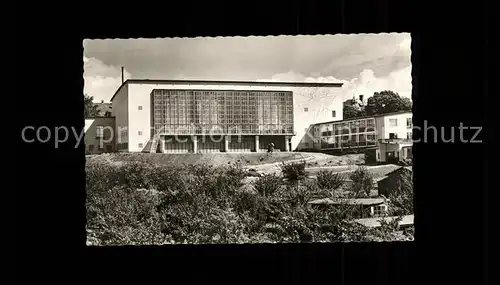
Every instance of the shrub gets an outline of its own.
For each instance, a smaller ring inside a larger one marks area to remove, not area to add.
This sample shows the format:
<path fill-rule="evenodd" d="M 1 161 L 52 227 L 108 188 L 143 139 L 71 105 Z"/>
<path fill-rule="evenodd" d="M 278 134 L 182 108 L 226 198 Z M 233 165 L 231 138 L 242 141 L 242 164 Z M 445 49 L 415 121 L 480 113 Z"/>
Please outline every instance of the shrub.
<path fill-rule="evenodd" d="M 345 180 L 344 176 L 342 174 L 336 173 L 330 170 L 322 170 L 318 173 L 317 177 L 317 181 L 318 185 L 321 189 L 332 190 L 336 190 L 339 188 L 344 184 Z"/>
<path fill-rule="evenodd" d="M 87 192 L 100 192 L 109 190 L 116 186 L 121 185 L 122 181 L 120 175 L 119 167 L 113 164 L 107 162 L 99 161 L 88 161 L 85 168 L 86 172 L 86 188 Z"/>
<path fill-rule="evenodd" d="M 150 187 L 148 179 L 148 174 L 150 174 L 152 169 L 154 166 L 151 164 L 144 162 L 132 161 L 134 162 L 127 162 L 123 164 L 120 168 L 119 173 L 120 171 L 120 177 L 123 181 L 122 185 L 124 185 L 133 189 L 148 188 Z"/>
<path fill-rule="evenodd" d="M 188 173 L 195 176 L 196 177 L 205 177 L 211 175 L 215 170 L 213 166 L 205 163 L 201 163 L 203 164 L 189 165 L 187 167 Z"/>
<path fill-rule="evenodd" d="M 307 203 L 318 195 L 314 188 L 314 184 L 310 182 L 305 185 L 288 185 L 280 195 L 283 197 L 285 203 L 291 208 L 299 209 L 300 208 L 306 207 Z"/>
<path fill-rule="evenodd" d="M 246 185 L 242 187 L 249 188 L 251 189 L 240 189 L 240 191 L 235 195 L 234 200 L 234 204 L 235 210 L 239 213 L 249 212 L 249 213 L 254 215 L 256 213 L 257 207 L 257 200 L 258 198 L 256 193 L 253 193 L 254 190 L 252 185 Z"/>
<path fill-rule="evenodd" d="M 260 177 L 253 183 L 255 188 L 259 195 L 264 196 L 270 196 L 277 192 L 281 188 L 282 182 L 281 178 L 278 176 L 274 174 L 264 174 L 266 175 Z"/>
<path fill-rule="evenodd" d="M 403 166 L 412 166 L 413 164 L 413 159 L 411 158 L 405 158 L 407 159 L 403 159 L 402 162 L 401 160 L 399 164 Z"/>
<path fill-rule="evenodd" d="M 325 190 L 320 188 L 316 179 L 307 179 L 309 180 L 305 180 L 297 187 L 302 187 L 306 191 L 309 193 L 312 199 L 318 199 L 327 198 L 331 196 L 329 191 L 325 191 Z"/>
<path fill-rule="evenodd" d="M 354 171 L 349 176 L 352 181 L 351 190 L 357 197 L 365 196 L 369 196 L 371 191 L 374 187 L 374 183 L 372 175 L 369 172 L 366 167 L 360 166 Z"/>
<path fill-rule="evenodd" d="M 398 178 L 396 185 L 389 195 L 389 213 L 392 215 L 409 215 L 414 213 L 414 206 L 413 202 L 414 198 L 413 185 L 413 177 L 411 171 L 403 171 Z"/>
<path fill-rule="evenodd" d="M 247 176 L 247 172 L 239 166 L 229 166 L 231 167 L 226 167 L 223 172 L 224 176 L 225 175 L 232 180 L 233 180 L 234 185 L 239 186 L 241 186 L 241 181 Z"/>
<path fill-rule="evenodd" d="M 375 239 L 385 235 L 389 238 L 393 238 L 391 230 L 375 232 L 352 223 L 355 207 L 344 205 L 332 208 L 317 209 L 308 207 L 307 202 L 315 197 L 322 198 L 331 194 L 320 188 L 318 181 L 305 179 L 299 182 L 283 185 L 281 177 L 271 174 L 259 178 L 243 190 L 241 180 L 246 175 L 240 167 L 233 165 L 218 167 L 207 165 L 200 165 L 184 167 L 155 165 L 144 163 L 128 163 L 121 165 L 100 161 L 87 162 L 87 226 L 89 244 L 153 244 L 176 243 L 237 243 L 358 241 L 367 240 L 371 234 Z M 324 179 L 322 187 L 335 187 L 338 183 L 334 175 L 325 173 L 320 175 Z M 295 171 L 292 163 L 291 169 L 301 177 L 300 170 L 304 164 L 297 164 L 299 171 Z"/>
<path fill-rule="evenodd" d="M 104 192 L 91 192 L 87 194 L 87 228 L 91 233 L 89 242 L 99 245 L 120 244 L 163 244 L 164 237 L 161 233 L 160 229 L 161 223 L 156 208 L 160 200 L 156 193 L 148 191 L 139 191 L 121 186 L 119 186 Z"/>
<path fill-rule="evenodd" d="M 306 176 L 305 165 L 306 167 L 306 163 L 307 162 L 304 161 L 297 163 L 288 163 L 282 162 L 281 171 L 284 177 L 292 181 L 302 179 Z"/>
<path fill-rule="evenodd" d="M 187 172 L 185 168 L 181 167 L 177 167 L 164 165 L 158 165 L 151 168 L 147 176 L 147 183 L 150 187 L 159 191 L 175 191 L 184 187 L 187 182 L 186 177 Z"/>

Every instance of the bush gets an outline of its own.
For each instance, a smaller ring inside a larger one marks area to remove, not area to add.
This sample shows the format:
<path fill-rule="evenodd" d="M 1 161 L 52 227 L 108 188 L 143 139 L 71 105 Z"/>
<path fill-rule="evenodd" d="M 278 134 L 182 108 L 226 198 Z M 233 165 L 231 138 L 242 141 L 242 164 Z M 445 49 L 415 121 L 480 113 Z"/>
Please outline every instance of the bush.
<path fill-rule="evenodd" d="M 123 181 L 123 185 L 124 185 L 133 189 L 148 188 L 151 186 L 148 179 L 151 172 L 153 168 L 152 164 L 144 162 L 139 162 L 133 161 L 135 162 L 127 162 L 123 164 L 120 168 L 120 176 Z"/>
<path fill-rule="evenodd" d="M 187 171 L 184 167 L 176 167 L 164 165 L 158 165 L 150 169 L 147 174 L 147 184 L 152 188 L 158 191 L 165 192 L 174 191 L 183 188 L 187 181 L 186 177 Z"/>
<path fill-rule="evenodd" d="M 345 180 L 344 176 L 342 174 L 336 173 L 330 170 L 322 170 L 318 173 L 317 177 L 317 181 L 318 185 L 321 189 L 330 190 L 336 190 L 342 186 L 344 184 Z"/>
<path fill-rule="evenodd" d="M 413 159 L 411 158 L 406 158 L 408 159 L 403 159 L 399 164 L 403 166 L 412 166 L 413 164 Z"/>
<path fill-rule="evenodd" d="M 296 163 L 291 163 L 287 164 L 284 162 L 282 162 L 281 170 L 284 177 L 292 181 L 303 179 L 306 175 L 305 167 L 307 162 L 303 161 L 302 162 Z"/>
<path fill-rule="evenodd" d="M 119 167 L 113 164 L 101 161 L 91 161 L 87 162 L 85 170 L 86 170 L 86 187 L 87 193 L 91 192 L 100 192 L 107 191 L 113 188 L 122 184 L 123 182 L 122 176 Z"/>
<path fill-rule="evenodd" d="M 414 198 L 413 185 L 413 176 L 411 171 L 403 171 L 398 178 L 396 185 L 389 195 L 389 213 L 392 215 L 409 215 L 414 213 L 414 206 L 413 202 Z"/>
<path fill-rule="evenodd" d="M 352 206 L 342 205 L 334 208 L 320 209 L 310 208 L 307 203 L 312 199 L 327 197 L 328 193 L 320 188 L 315 180 L 304 180 L 299 183 L 284 184 L 278 175 L 265 175 L 243 188 L 241 180 L 245 175 L 244 171 L 236 165 L 220 167 L 201 165 L 183 167 L 154 165 L 145 163 L 128 163 L 119 165 L 101 161 L 87 163 L 87 227 L 89 244 L 153 244 L 176 243 L 242 243 L 359 241 L 368 239 L 367 235 L 368 230 L 352 223 L 354 210 Z M 289 167 L 297 178 L 302 176 L 303 164 L 296 164 Z M 338 184 L 327 179 L 330 174 L 324 173 L 325 184 L 332 183 L 333 187 Z M 389 234 L 371 232 L 374 238 Z"/>
<path fill-rule="evenodd" d="M 255 188 L 259 195 L 266 197 L 267 196 L 271 196 L 275 193 L 280 189 L 282 185 L 282 181 L 280 177 L 274 174 L 265 174 L 265 175 L 258 178 L 253 184 Z"/>
<path fill-rule="evenodd" d="M 372 175 L 369 172 L 366 167 L 360 166 L 354 171 L 349 176 L 352 181 L 351 190 L 356 197 L 370 196 L 370 191 L 374 188 L 374 183 Z"/>
<path fill-rule="evenodd" d="M 160 201 L 158 194 L 148 191 L 140 191 L 121 186 L 119 186 L 104 192 L 93 192 L 87 193 L 87 229 L 92 233 L 90 237 L 93 238 L 94 243 L 105 245 L 116 244 L 163 244 L 164 237 L 161 233 L 160 229 L 161 223 L 156 208 Z"/>
<path fill-rule="evenodd" d="M 234 202 L 234 206 L 235 210 L 239 213 L 243 213 L 248 212 L 252 214 L 255 214 L 257 209 L 257 198 L 258 200 L 257 194 L 252 191 L 248 191 L 248 189 L 241 189 L 240 190 L 235 196 Z M 255 188 L 251 185 L 247 185 L 246 184 L 247 188 Z"/>

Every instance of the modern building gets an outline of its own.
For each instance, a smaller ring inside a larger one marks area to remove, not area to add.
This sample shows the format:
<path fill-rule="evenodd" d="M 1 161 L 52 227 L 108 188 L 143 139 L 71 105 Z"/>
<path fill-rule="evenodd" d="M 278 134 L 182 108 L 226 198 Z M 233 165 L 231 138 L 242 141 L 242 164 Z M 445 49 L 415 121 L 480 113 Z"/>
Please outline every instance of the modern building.
<path fill-rule="evenodd" d="M 86 150 L 86 154 L 98 154 L 108 152 L 113 152 L 115 149 L 115 138 L 114 134 L 115 124 L 115 117 L 91 117 L 89 118 L 85 118 L 84 135 L 84 139 Z"/>
<path fill-rule="evenodd" d="M 116 146 L 118 151 L 127 152 L 166 152 L 170 153 L 239 152 L 260 151 L 267 148 L 268 144 L 273 143 L 278 151 L 300 150 L 306 148 L 306 144 L 309 126 L 318 122 L 342 120 L 342 96 L 340 92 L 341 83 L 305 83 L 271 82 L 215 81 L 160 80 L 127 80 L 118 89 L 112 98 L 112 115 L 115 119 L 117 137 Z"/>
<path fill-rule="evenodd" d="M 314 124 L 309 129 L 308 141 L 304 143 L 311 149 L 323 151 L 338 151 L 378 147 L 381 141 L 399 139 L 401 143 L 406 142 L 411 146 L 412 130 L 412 112 L 396 112 L 381 115 L 353 118 L 340 121 L 333 121 Z"/>

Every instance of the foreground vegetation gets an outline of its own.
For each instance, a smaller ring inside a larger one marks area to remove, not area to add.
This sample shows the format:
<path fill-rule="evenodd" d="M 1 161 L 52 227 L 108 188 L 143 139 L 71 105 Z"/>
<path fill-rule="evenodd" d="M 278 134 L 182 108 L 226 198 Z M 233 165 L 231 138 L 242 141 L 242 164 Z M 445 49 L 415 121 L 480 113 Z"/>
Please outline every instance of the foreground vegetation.
<path fill-rule="evenodd" d="M 330 242 L 343 241 L 400 240 L 411 238 L 411 234 L 405 235 L 398 234 L 397 221 L 375 229 L 367 228 L 353 222 L 355 209 L 347 205 L 340 207 L 325 209 L 316 209 L 307 207 L 307 202 L 314 198 L 323 198 L 335 195 L 335 191 L 343 185 L 343 177 L 330 173 L 323 173 L 317 181 L 300 181 L 304 175 L 304 164 L 283 167 L 283 178 L 276 175 L 266 175 L 249 184 L 242 183 L 246 173 L 239 167 L 232 165 L 216 167 L 208 165 L 182 166 L 171 166 L 137 162 L 126 163 L 118 165 L 103 161 L 89 161 L 86 166 L 87 200 L 87 221 L 88 243 L 94 245 L 123 244 L 220 243 Z M 398 199 L 398 207 L 413 208 L 407 205 L 408 199 Z M 363 173 L 356 173 L 359 177 L 360 183 L 366 183 L 366 178 Z M 365 186 L 354 185 L 359 193 L 364 193 Z"/>

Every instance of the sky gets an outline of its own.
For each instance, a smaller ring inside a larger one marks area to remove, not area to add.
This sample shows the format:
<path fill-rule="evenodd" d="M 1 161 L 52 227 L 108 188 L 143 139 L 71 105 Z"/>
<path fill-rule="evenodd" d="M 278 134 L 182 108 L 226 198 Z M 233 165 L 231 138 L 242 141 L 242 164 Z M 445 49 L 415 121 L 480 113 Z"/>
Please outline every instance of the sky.
<path fill-rule="evenodd" d="M 121 84 L 121 65 L 125 70 L 125 79 L 168 79 L 213 80 L 270 81 L 319 82 L 336 82 L 343 83 L 342 94 L 344 100 L 360 95 L 372 96 L 375 91 L 392 90 L 406 97 L 411 97 L 411 38 L 409 33 L 391 33 L 389 34 L 368 34 L 301 36 L 191 38 L 84 40 L 84 76 L 85 82 L 84 93 L 94 97 L 94 102 L 108 102 Z"/>

